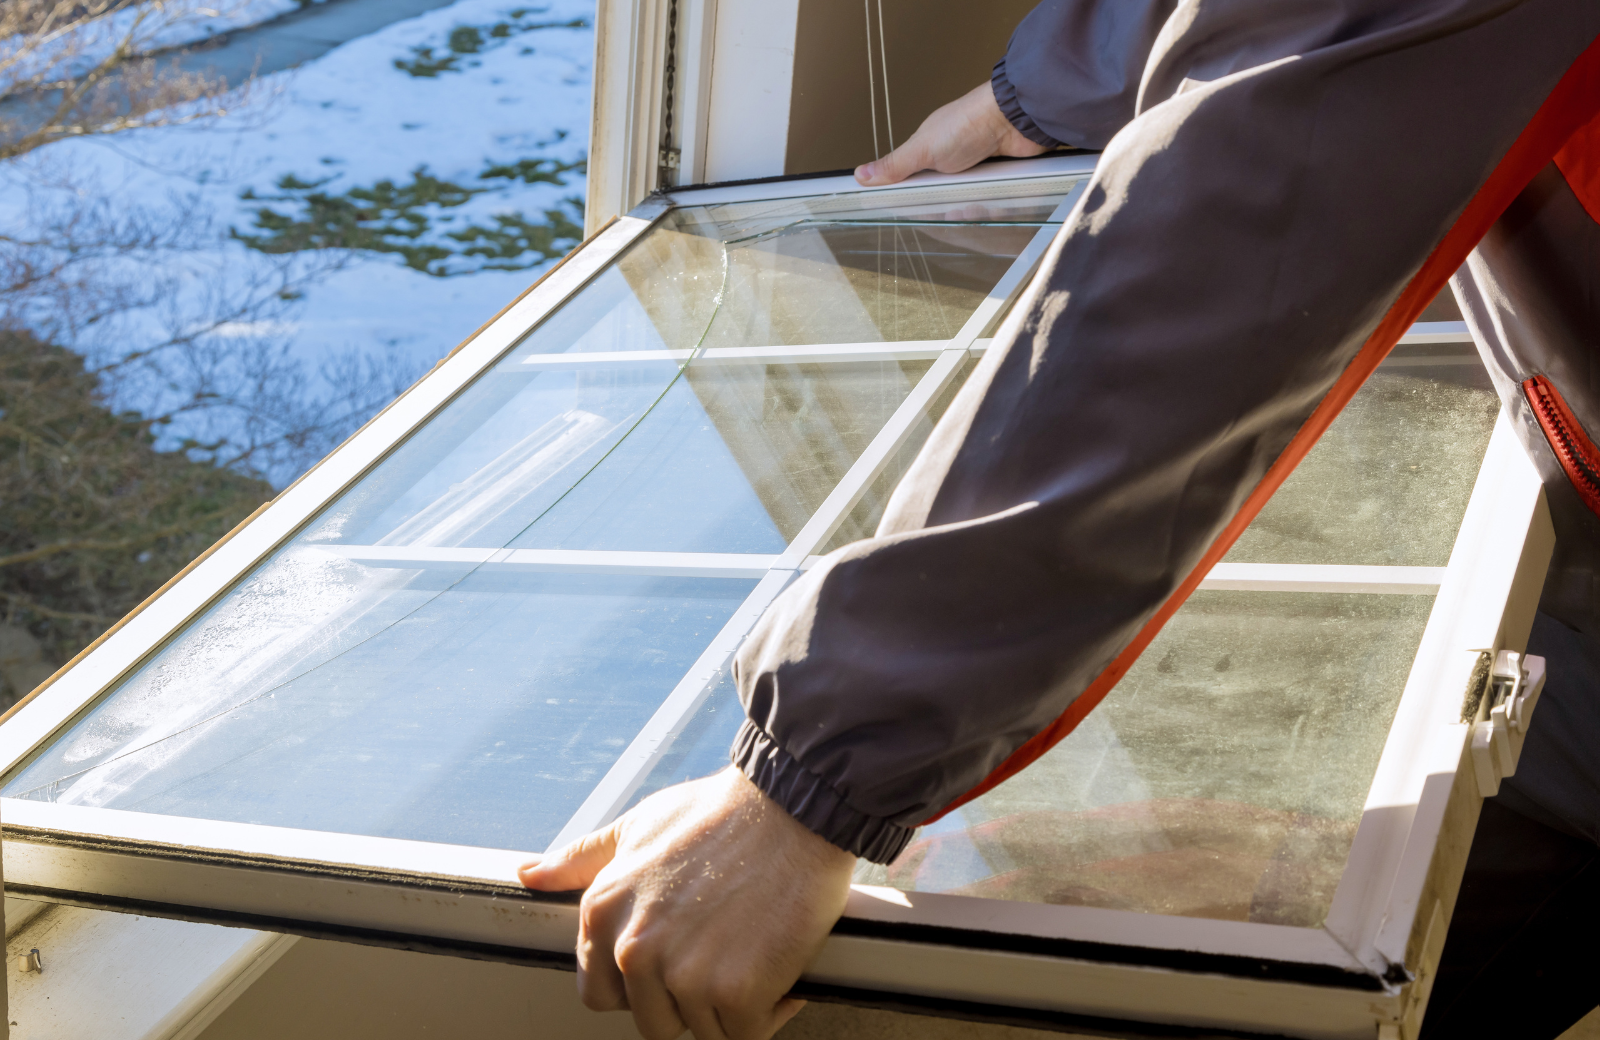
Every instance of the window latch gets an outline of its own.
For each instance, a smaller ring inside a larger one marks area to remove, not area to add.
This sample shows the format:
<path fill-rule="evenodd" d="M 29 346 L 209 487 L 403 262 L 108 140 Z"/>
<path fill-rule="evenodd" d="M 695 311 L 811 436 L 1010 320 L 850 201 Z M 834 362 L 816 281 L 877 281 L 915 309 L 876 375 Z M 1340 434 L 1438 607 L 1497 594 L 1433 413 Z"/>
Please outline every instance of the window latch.
<path fill-rule="evenodd" d="M 1490 675 L 1490 687 L 1473 724 L 1471 744 L 1472 759 L 1480 792 L 1485 798 L 1497 795 L 1502 778 L 1514 776 L 1531 719 L 1545 682 L 1545 658 L 1502 650 L 1496 656 Z"/>

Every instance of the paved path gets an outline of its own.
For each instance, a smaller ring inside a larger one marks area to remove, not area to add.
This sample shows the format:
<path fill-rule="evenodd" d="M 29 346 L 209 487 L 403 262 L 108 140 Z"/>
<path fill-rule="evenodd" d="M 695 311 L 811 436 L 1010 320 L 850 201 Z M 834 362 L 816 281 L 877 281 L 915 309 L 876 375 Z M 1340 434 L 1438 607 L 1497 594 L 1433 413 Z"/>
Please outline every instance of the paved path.
<path fill-rule="evenodd" d="M 343 43 L 374 32 L 394 22 L 449 5 L 454 0 L 328 0 L 255 27 L 230 33 L 217 41 L 179 57 L 178 64 L 185 69 L 223 76 L 231 84 L 238 84 L 253 72 L 264 75 L 312 61 Z"/>
<path fill-rule="evenodd" d="M 326 0 L 261 25 L 229 33 L 190 51 L 178 52 L 155 60 L 172 62 L 182 69 L 225 78 L 229 85 L 238 85 L 252 74 L 267 75 L 314 60 L 345 42 L 377 31 L 390 24 L 450 5 L 454 0 Z M 38 126 L 54 109 L 55 91 L 41 96 L 0 98 L 0 119 L 22 126 Z"/>

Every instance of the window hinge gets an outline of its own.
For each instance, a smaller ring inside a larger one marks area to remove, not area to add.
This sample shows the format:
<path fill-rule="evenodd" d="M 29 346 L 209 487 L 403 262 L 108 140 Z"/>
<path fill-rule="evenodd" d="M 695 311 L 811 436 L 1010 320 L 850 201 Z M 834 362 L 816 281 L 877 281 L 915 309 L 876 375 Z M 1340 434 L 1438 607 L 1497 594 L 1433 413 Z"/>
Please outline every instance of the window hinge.
<path fill-rule="evenodd" d="M 1514 775 L 1532 716 L 1545 681 L 1545 658 L 1508 651 L 1500 651 L 1495 658 L 1490 677 L 1490 688 L 1475 716 L 1471 741 L 1472 760 L 1480 792 L 1485 798 L 1497 795 L 1501 779 Z"/>

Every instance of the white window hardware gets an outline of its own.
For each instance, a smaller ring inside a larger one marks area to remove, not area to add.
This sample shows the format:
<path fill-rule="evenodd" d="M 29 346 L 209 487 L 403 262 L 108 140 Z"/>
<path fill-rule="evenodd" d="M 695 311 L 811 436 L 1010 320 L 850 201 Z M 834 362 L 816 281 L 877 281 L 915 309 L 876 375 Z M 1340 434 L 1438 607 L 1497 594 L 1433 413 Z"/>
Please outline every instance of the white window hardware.
<path fill-rule="evenodd" d="M 1496 654 L 1488 679 L 1488 688 L 1473 724 L 1471 750 L 1480 793 L 1486 798 L 1497 795 L 1501 779 L 1514 775 L 1546 677 L 1544 658 L 1502 649 Z"/>

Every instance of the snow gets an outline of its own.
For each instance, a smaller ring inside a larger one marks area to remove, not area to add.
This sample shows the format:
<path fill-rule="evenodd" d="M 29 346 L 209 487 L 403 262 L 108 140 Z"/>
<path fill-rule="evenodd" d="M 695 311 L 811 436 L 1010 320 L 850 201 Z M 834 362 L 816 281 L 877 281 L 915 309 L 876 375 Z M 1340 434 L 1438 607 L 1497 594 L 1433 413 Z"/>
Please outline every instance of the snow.
<path fill-rule="evenodd" d="M 279 277 L 305 277 L 318 262 L 339 255 L 346 264 L 294 288 L 302 295 L 224 323 L 209 335 L 226 345 L 278 341 L 313 374 L 321 360 L 355 350 L 391 369 L 399 386 L 418 375 L 525 288 L 549 262 L 527 270 L 499 271 L 457 257 L 450 265 L 467 273 L 442 278 L 409 268 L 393 254 L 302 252 L 288 257 L 264 255 L 229 237 L 228 229 L 254 235 L 255 210 L 264 204 L 291 215 L 297 207 L 240 199 L 247 190 L 263 197 L 281 196 L 277 183 L 288 174 L 333 195 L 388 179 L 405 184 L 418 168 L 457 184 L 486 190 L 458 208 L 422 207 L 432 225 L 421 241 L 443 241 L 442 234 L 470 223 L 492 225 L 495 214 L 521 213 L 531 219 L 583 195 L 582 168 L 567 173 L 562 184 L 479 179 L 488 164 L 533 159 L 578 164 L 587 153 L 592 47 L 593 0 L 540 0 L 535 4 L 487 0 L 462 0 L 345 44 L 306 66 L 264 78 L 250 105 L 217 122 L 142 129 L 107 138 L 64 141 L 0 168 L 0 229 L 19 230 L 77 194 L 104 193 L 112 208 L 181 212 L 194 227 L 209 222 L 204 249 L 143 255 L 140 277 L 160 288 L 161 304 L 81 328 L 66 315 L 35 309 L 29 320 L 58 342 L 96 358 L 185 321 L 203 325 L 222 299 L 257 295 Z M 413 76 L 395 65 L 428 49 L 447 56 L 450 31 L 466 24 L 484 29 L 484 46 L 432 76 Z M 545 27 L 491 38 L 487 27 L 514 19 L 523 26 L 584 20 L 583 27 Z M 296 474 L 277 470 L 270 475 L 279 484 Z M 292 4 L 294 0 L 257 0 L 259 5 Z"/>

